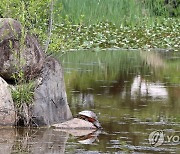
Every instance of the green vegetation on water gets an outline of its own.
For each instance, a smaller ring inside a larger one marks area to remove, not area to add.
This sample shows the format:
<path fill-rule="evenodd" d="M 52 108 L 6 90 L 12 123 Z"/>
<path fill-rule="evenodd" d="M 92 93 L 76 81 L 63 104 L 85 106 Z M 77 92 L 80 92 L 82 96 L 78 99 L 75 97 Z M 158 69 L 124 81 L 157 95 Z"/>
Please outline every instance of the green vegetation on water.
<path fill-rule="evenodd" d="M 58 26 L 56 33 L 59 32 L 62 34 L 57 37 L 61 40 L 67 40 L 60 43 L 58 47 L 63 51 L 64 50 L 73 49 L 77 50 L 86 49 L 94 49 L 95 51 L 99 51 L 99 49 L 115 48 L 116 49 L 120 48 L 129 49 L 147 49 L 152 48 L 171 49 L 178 50 L 180 46 L 179 35 L 180 37 L 180 24 L 179 19 L 167 18 L 169 19 L 164 19 L 160 22 L 157 22 L 150 26 L 147 25 L 146 22 L 142 22 L 142 26 L 123 26 L 117 27 L 116 25 L 109 22 L 100 22 L 96 24 L 90 25 L 89 26 L 81 25 L 62 24 Z M 55 52 L 59 50 L 54 48 Z M 55 40 L 58 44 L 58 39 Z"/>
<path fill-rule="evenodd" d="M 28 1 L 20 0 L 11 1 L 2 0 L 0 3 L 0 15 L 3 17 L 11 17 L 19 20 L 24 23 L 22 24 L 40 38 L 42 44 L 46 45 L 46 40 L 48 37 L 49 22 L 51 17 L 51 11 L 50 7 L 52 2 L 54 2 L 53 15 L 53 22 L 51 39 L 49 49 L 48 47 L 48 52 L 52 53 L 53 52 L 68 51 L 71 49 L 79 50 L 84 49 L 93 49 L 97 51 L 100 49 L 113 48 L 139 49 L 140 48 L 146 49 L 153 48 L 173 49 L 179 52 L 180 40 L 179 42 L 180 32 L 180 19 L 178 18 L 180 15 L 180 5 L 178 0 L 169 0 L 168 2 L 164 0 L 159 0 L 155 1 L 151 0 L 107 0 L 60 0 L 54 1 L 50 0 L 38 1 L 32 0 Z"/>

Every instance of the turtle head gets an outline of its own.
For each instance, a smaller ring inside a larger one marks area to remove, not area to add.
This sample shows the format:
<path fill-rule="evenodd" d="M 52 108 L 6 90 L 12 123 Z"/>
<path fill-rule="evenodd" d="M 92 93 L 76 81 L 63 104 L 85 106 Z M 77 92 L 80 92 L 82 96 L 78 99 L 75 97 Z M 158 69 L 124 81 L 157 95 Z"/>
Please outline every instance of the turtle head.
<path fill-rule="evenodd" d="M 97 127 L 95 128 L 102 129 L 102 127 L 99 121 L 97 120 L 93 122 L 92 123 Z"/>

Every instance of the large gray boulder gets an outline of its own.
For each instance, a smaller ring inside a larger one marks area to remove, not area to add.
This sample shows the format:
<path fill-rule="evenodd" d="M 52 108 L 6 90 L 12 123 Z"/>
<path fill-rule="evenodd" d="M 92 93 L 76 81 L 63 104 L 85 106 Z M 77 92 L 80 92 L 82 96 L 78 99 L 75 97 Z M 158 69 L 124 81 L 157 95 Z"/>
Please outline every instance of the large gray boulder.
<path fill-rule="evenodd" d="M 44 60 L 44 53 L 35 36 L 31 35 L 27 33 L 23 33 L 23 28 L 19 22 L 13 19 L 9 18 L 0 18 L 0 70 L 0 74 L 3 78 L 7 80 L 12 79 L 12 75 L 20 70 L 24 72 L 25 76 L 28 78 L 32 78 L 36 76 L 42 68 Z"/>
<path fill-rule="evenodd" d="M 49 57 L 48 57 L 45 61 L 40 77 L 36 80 L 37 84 L 37 88 L 35 90 L 34 99 L 35 99 L 33 104 L 32 115 L 33 123 L 36 125 L 45 125 L 50 126 L 53 124 L 63 122 L 72 118 L 72 114 L 70 110 L 67 102 L 67 98 L 65 89 L 64 76 L 63 70 L 59 62 L 53 58 Z"/>
<path fill-rule="evenodd" d="M 8 85 L 5 80 L 0 77 L 0 125 L 6 125 L 10 126 L 15 124 L 16 119 L 16 115 L 14 105 L 12 98 L 10 89 L 9 89 Z"/>
<path fill-rule="evenodd" d="M 19 115 L 17 120 L 17 124 L 21 124 L 27 125 L 32 124 L 28 122 L 32 122 L 33 125 L 39 126 L 44 125 L 49 126 L 55 123 L 63 122 L 72 118 L 72 115 L 67 102 L 64 79 L 63 75 L 64 75 L 62 68 L 58 61 L 54 59 L 49 57 L 45 59 L 45 55 L 42 49 L 37 40 L 34 36 L 27 33 L 24 34 L 22 25 L 18 21 L 8 18 L 0 18 L 0 76 L 7 80 L 11 80 L 14 73 L 19 73 L 17 72 L 22 71 L 26 79 L 34 79 L 36 83 L 36 87 L 34 93 L 34 102 L 30 105 L 26 102 L 22 102 L 22 110 L 17 110 Z M 12 99 L 10 92 L 7 96 L 11 99 L 3 100 L 3 101 L 3 114 L 7 105 L 7 114 L 12 115 L 11 110 L 12 108 L 14 111 Z M 2 87 L 0 90 L 0 95 L 2 92 L 2 98 L 4 99 L 6 92 L 4 92 Z M 12 118 L 11 120 L 10 124 L 14 122 Z M 9 119 L 6 115 L 5 119 Z"/>

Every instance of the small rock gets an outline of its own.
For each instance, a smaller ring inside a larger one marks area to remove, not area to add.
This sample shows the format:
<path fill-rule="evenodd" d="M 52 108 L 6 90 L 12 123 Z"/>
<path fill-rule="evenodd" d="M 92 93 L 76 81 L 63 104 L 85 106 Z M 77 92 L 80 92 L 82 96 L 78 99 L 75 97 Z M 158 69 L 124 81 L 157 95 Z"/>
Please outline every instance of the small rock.
<path fill-rule="evenodd" d="M 52 125 L 52 127 L 63 129 L 96 129 L 96 127 L 90 122 L 77 118 L 74 118 L 70 120 L 62 123 Z"/>

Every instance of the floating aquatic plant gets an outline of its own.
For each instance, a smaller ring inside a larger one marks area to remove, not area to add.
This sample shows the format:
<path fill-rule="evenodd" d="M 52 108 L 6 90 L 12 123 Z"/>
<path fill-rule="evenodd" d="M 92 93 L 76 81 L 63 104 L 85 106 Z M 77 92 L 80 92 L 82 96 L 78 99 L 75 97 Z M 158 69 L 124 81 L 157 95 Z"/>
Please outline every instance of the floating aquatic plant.
<path fill-rule="evenodd" d="M 148 25 L 145 21 L 139 26 L 118 26 L 110 22 L 100 22 L 97 24 L 93 24 L 88 26 L 83 24 L 79 25 L 67 24 L 61 24 L 56 26 L 55 33 L 59 33 L 59 39 L 61 43 L 57 46 L 57 50 L 68 50 L 73 49 L 77 50 L 82 49 L 99 49 L 114 48 L 119 49 L 117 48 L 134 49 L 148 49 L 152 48 L 171 49 L 178 51 L 180 46 L 180 24 L 179 19 L 171 18 L 164 18 L 161 22 L 157 22 L 152 25 Z M 57 37 L 56 40 L 57 42 Z"/>

